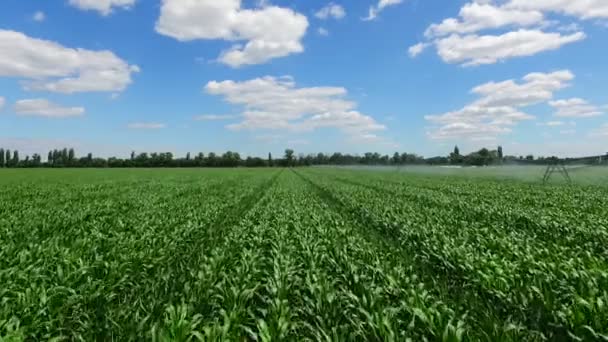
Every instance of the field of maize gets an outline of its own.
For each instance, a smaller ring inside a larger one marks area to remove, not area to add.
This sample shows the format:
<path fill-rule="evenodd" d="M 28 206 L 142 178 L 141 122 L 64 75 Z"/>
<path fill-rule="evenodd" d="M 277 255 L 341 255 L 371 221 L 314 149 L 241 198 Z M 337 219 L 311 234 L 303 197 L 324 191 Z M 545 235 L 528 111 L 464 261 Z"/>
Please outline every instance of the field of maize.
<path fill-rule="evenodd" d="M 599 186 L 545 185 L 512 181 L 320 168 L 296 169 L 228 170 L 0 170 L 0 341 L 43 340 L 97 340 L 216 341 L 220 340 L 297 341 L 608 341 L 608 188 Z"/>

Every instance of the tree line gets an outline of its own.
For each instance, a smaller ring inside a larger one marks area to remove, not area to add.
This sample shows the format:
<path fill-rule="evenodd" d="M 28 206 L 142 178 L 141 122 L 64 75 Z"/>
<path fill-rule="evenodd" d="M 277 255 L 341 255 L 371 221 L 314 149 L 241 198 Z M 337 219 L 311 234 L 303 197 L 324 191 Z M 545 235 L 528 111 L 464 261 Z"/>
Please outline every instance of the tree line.
<path fill-rule="evenodd" d="M 138 153 L 132 152 L 129 158 L 119 158 L 115 157 L 105 158 L 95 157 L 90 153 L 82 157 L 77 157 L 73 148 L 56 149 L 49 151 L 46 160 L 42 162 L 42 158 L 38 153 L 20 159 L 18 150 L 0 149 L 0 167 L 13 168 L 30 168 L 41 167 L 62 168 L 67 167 L 78 168 L 83 167 L 106 168 L 119 168 L 140 167 L 144 168 L 165 167 L 286 167 L 321 165 L 393 165 L 434 163 L 433 159 L 426 159 L 416 154 L 402 153 L 395 153 L 392 157 L 371 152 L 360 155 L 356 155 L 337 153 L 329 154 L 319 153 L 306 155 L 302 154 L 296 155 L 292 149 L 286 149 L 284 155 L 275 159 L 270 152 L 267 158 L 252 157 L 242 158 L 239 153 L 230 151 L 221 154 L 211 153 L 206 154 L 201 152 L 196 154 L 187 153 L 184 157 L 176 158 L 171 152 L 157 153 Z"/>
<path fill-rule="evenodd" d="M 536 158 L 532 155 L 522 156 L 505 156 L 501 146 L 494 150 L 484 148 L 480 150 L 466 155 L 462 155 L 457 145 L 448 156 L 440 156 L 427 158 L 411 153 L 402 153 L 396 152 L 391 156 L 371 152 L 361 155 L 343 154 L 338 152 L 331 154 L 318 153 L 305 155 L 301 154 L 296 155 L 292 149 L 286 149 L 284 155 L 276 159 L 269 153 L 267 158 L 252 157 L 242 158 L 239 153 L 230 151 L 221 154 L 211 153 L 206 154 L 201 152 L 193 155 L 188 153 L 183 157 L 176 158 L 171 152 L 155 153 L 140 153 L 132 152 L 129 158 L 119 158 L 115 157 L 105 158 L 95 157 L 90 153 L 82 157 L 77 157 L 73 148 L 55 149 L 48 152 L 46 160 L 43 162 L 41 155 L 37 154 L 20 158 L 19 151 L 0 148 L 0 168 L 32 168 L 41 167 L 62 168 L 66 167 L 75 168 L 125 168 L 138 167 L 142 168 L 169 167 L 286 167 L 322 165 L 378 165 L 382 166 L 409 165 L 448 165 L 479 166 L 496 165 L 508 163 L 535 163 L 542 164 L 555 157 L 542 157 Z M 589 159 L 591 163 L 597 159 Z"/>

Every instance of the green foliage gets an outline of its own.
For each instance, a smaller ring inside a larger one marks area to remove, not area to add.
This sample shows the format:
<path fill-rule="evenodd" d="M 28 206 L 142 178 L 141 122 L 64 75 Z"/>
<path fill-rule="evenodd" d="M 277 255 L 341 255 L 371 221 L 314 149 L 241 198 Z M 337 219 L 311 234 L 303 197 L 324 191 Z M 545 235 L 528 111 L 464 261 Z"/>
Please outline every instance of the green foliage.
<path fill-rule="evenodd" d="M 549 186 L 503 181 L 313 168 L 296 170 L 278 169 L 252 170 L 0 170 L 0 341 L 44 340 L 263 341 L 480 341 L 608 340 L 608 189 L 597 187 Z"/>

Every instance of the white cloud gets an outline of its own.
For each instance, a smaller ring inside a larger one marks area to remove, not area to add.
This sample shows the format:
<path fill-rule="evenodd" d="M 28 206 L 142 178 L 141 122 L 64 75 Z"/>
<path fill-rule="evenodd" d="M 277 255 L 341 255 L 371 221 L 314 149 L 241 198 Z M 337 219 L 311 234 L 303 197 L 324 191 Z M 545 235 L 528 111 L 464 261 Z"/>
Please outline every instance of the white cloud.
<path fill-rule="evenodd" d="M 346 100 L 347 90 L 340 87 L 320 87 L 298 88 L 291 77 L 264 77 L 241 82 L 228 80 L 220 82 L 214 81 L 208 83 L 205 88 L 206 92 L 212 95 L 222 96 L 229 103 L 242 106 L 244 109 L 242 122 L 226 126 L 232 130 L 267 130 L 310 131 L 320 128 L 336 128 L 351 136 L 362 136 L 372 132 L 384 130 L 385 126 L 378 123 L 372 117 L 356 112 L 356 103 Z"/>
<path fill-rule="evenodd" d="M 523 27 L 527 27 L 541 24 L 544 20 L 544 16 L 542 12 L 533 10 L 527 10 L 511 9 L 503 7 L 497 7 L 490 4 L 470 3 L 464 5 L 459 12 L 460 19 L 452 18 L 445 19 L 441 24 L 434 24 L 429 27 L 424 35 L 431 37 L 443 36 L 453 34 L 468 34 L 477 32 L 488 29 L 495 29 L 508 26 Z"/>
<path fill-rule="evenodd" d="M 370 6 L 367 18 L 363 18 L 364 21 L 368 21 L 375 20 L 380 12 L 384 10 L 387 7 L 397 5 L 403 2 L 403 0 L 380 0 L 378 4 L 374 6 Z"/>
<path fill-rule="evenodd" d="M 343 7 L 340 5 L 331 2 L 317 12 L 315 14 L 316 17 L 324 20 L 332 18 L 337 19 L 341 19 L 345 17 L 346 13 Z"/>
<path fill-rule="evenodd" d="M 329 34 L 328 30 L 322 27 L 321 26 L 318 30 L 319 35 L 324 36 L 328 36 Z"/>
<path fill-rule="evenodd" d="M 116 8 L 129 9 L 135 4 L 136 0 L 69 0 L 69 4 L 82 10 L 91 10 L 99 12 L 102 15 L 106 16 L 112 13 L 113 9 Z"/>
<path fill-rule="evenodd" d="M 79 48 L 75 49 L 65 47 L 51 41 L 32 38 L 19 32 L 4 30 L 0 30 L 0 77 L 14 77 L 28 79 L 24 84 L 26 89 L 31 90 L 64 93 L 91 92 L 121 92 L 132 82 L 131 74 L 140 70 L 137 66 L 128 64 L 110 51 L 93 51 Z"/>
<path fill-rule="evenodd" d="M 0 111 L 3 108 L 6 102 L 4 97 L 0 97 Z"/>
<path fill-rule="evenodd" d="M 608 18 L 608 3 L 604 0 L 536 0 L 532 1 L 528 0 L 512 0 L 504 6 L 511 8 L 525 10 L 535 10 L 547 12 L 553 12 L 576 17 L 584 20 L 591 19 Z"/>
<path fill-rule="evenodd" d="M 194 120 L 197 121 L 221 121 L 235 119 L 239 117 L 240 116 L 234 115 L 220 115 L 210 114 L 208 115 L 200 115 L 195 117 Z"/>
<path fill-rule="evenodd" d="M 511 128 L 482 123 L 455 122 L 444 125 L 433 131 L 427 132 L 427 134 L 431 139 L 438 140 L 461 139 L 465 138 L 474 141 L 496 140 L 497 136 L 507 134 L 512 132 Z"/>
<path fill-rule="evenodd" d="M 21 116 L 35 116 L 51 118 L 59 118 L 76 117 L 81 116 L 85 113 L 85 109 L 82 107 L 63 107 L 53 103 L 45 99 L 26 99 L 17 101 L 14 107 L 15 113 Z"/>
<path fill-rule="evenodd" d="M 415 57 L 422 53 L 429 45 L 428 43 L 418 43 L 418 44 L 411 46 L 408 50 L 408 52 L 411 57 Z"/>
<path fill-rule="evenodd" d="M 531 73 L 523 77 L 523 83 L 517 83 L 513 80 L 509 80 L 501 82 L 491 82 L 475 87 L 471 92 L 484 97 L 475 102 L 478 106 L 491 107 L 502 106 L 523 107 L 551 100 L 555 91 L 560 90 L 569 86 L 569 81 L 573 80 L 575 76 L 568 70 L 562 70 L 551 73 Z"/>
<path fill-rule="evenodd" d="M 166 124 L 162 123 L 150 122 L 138 122 L 134 123 L 130 123 L 127 127 L 131 129 L 152 130 L 154 130 L 166 128 Z"/>
<path fill-rule="evenodd" d="M 306 33 L 308 26 L 308 21 L 305 16 L 287 8 L 263 5 L 263 7 L 254 9 L 242 9 L 240 0 L 197 0 L 162 0 L 161 14 L 156 24 L 156 32 L 174 38 L 180 41 L 188 41 L 201 39 L 214 40 L 220 39 L 235 42 L 246 42 L 243 44 L 234 43 L 231 48 L 220 55 L 219 61 L 232 67 L 265 63 L 272 59 L 303 52 L 304 48 L 301 42 Z"/>
<path fill-rule="evenodd" d="M 450 139 L 484 140 L 495 139 L 500 135 L 511 133 L 512 127 L 523 121 L 535 119 L 534 116 L 525 113 L 518 109 L 551 100 L 555 91 L 565 88 L 574 76 L 569 70 L 563 70 L 551 73 L 532 73 L 523 77 L 523 82 L 518 83 L 513 80 L 509 80 L 501 82 L 490 82 L 473 88 L 472 93 L 479 95 L 479 99 L 459 110 L 437 115 L 426 116 L 425 119 L 433 124 L 427 133 L 430 138 L 439 140 Z"/>
<path fill-rule="evenodd" d="M 492 35 L 472 35 L 460 36 L 455 34 L 448 37 L 437 40 L 436 45 L 438 53 L 443 60 L 448 63 L 458 63 L 467 66 L 473 66 L 485 64 L 493 64 L 500 61 L 516 57 L 531 56 L 541 52 L 559 49 L 561 46 L 582 40 L 586 38 L 585 33 L 579 32 L 569 35 L 563 35 L 559 33 L 546 33 L 539 30 L 521 30 L 510 32 L 498 36 Z"/>
<path fill-rule="evenodd" d="M 33 14 L 32 19 L 37 22 L 43 22 L 46 18 L 46 17 L 45 13 L 41 11 L 38 11 Z"/>
<path fill-rule="evenodd" d="M 552 101 L 548 103 L 556 110 L 555 116 L 559 117 L 578 118 L 585 118 L 594 117 L 598 116 L 603 115 L 603 111 L 596 106 L 590 104 L 586 101 L 582 99 L 578 98 L 570 98 L 572 99 Z"/>
<path fill-rule="evenodd" d="M 603 0 L 473 0 L 461 8 L 458 17 L 445 19 L 441 23 L 429 25 L 425 33 L 428 43 L 434 43 L 441 58 L 448 63 L 459 63 L 470 66 L 494 63 L 511 58 L 535 55 L 544 51 L 556 50 L 565 45 L 585 39 L 585 34 L 577 22 L 563 23 L 563 18 L 552 16 L 550 21 L 546 19 L 549 14 L 560 14 L 575 17 L 582 20 L 608 18 L 608 2 Z M 545 32 L 552 27 L 554 32 Z M 567 35 L 561 33 L 572 33 Z"/>

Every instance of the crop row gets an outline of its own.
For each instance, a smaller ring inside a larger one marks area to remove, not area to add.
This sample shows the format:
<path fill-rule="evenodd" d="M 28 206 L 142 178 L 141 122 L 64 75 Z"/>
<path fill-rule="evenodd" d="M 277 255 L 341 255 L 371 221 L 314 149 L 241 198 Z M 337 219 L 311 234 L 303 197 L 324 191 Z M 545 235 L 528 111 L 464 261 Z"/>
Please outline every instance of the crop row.
<path fill-rule="evenodd" d="M 357 173 L 306 171 L 305 175 L 364 220 L 370 228 L 377 230 L 390 239 L 395 239 L 403 250 L 416 255 L 420 273 L 445 284 L 458 297 L 457 302 L 466 299 L 472 323 L 477 325 L 474 329 L 491 339 L 504 339 L 504 335 L 516 331 L 520 339 L 595 339 L 606 338 L 608 319 L 607 301 L 608 277 L 606 258 L 606 245 L 597 244 L 588 236 L 605 237 L 606 232 L 605 219 L 592 212 L 574 214 L 557 209 L 546 209 L 546 214 L 556 216 L 554 224 L 545 228 L 574 225 L 570 231 L 565 230 L 554 235 L 538 233 L 538 226 L 545 224 L 526 217 L 536 209 L 528 200 L 528 188 L 520 186 L 510 186 L 509 192 L 520 192 L 519 202 L 514 195 L 507 204 L 502 197 L 502 192 L 495 189 L 478 188 L 472 193 L 468 183 L 461 183 L 463 196 L 458 196 L 458 189 L 452 184 L 452 192 L 442 192 L 440 188 L 430 189 L 417 186 L 420 182 L 405 184 L 373 181 Z M 560 214 L 567 216 L 578 215 L 583 221 L 574 223 L 568 218 L 560 221 Z M 554 201 L 570 201 L 568 190 L 564 190 L 561 198 L 554 197 Z M 584 245 L 594 247 L 589 251 Z"/>

